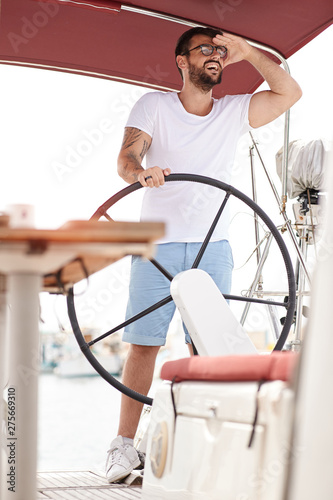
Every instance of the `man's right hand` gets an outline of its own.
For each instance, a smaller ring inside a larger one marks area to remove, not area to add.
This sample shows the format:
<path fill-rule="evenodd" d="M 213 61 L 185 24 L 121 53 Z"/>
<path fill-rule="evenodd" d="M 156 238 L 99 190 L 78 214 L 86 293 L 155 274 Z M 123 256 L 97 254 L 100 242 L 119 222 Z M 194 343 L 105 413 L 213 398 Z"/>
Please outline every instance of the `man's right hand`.
<path fill-rule="evenodd" d="M 146 133 L 136 128 L 126 127 L 125 129 L 123 143 L 118 158 L 118 173 L 125 181 L 131 184 L 135 182 L 139 181 L 143 187 L 158 187 L 163 185 L 165 181 L 165 176 L 168 176 L 171 172 L 170 168 L 165 169 L 155 166 L 144 170 L 141 164 L 152 142 L 152 138 Z"/>
<path fill-rule="evenodd" d="M 157 166 L 155 166 L 142 171 L 138 175 L 138 180 L 143 187 L 148 187 L 150 188 L 162 186 L 165 182 L 165 177 L 169 175 L 172 171 L 168 168 L 164 170 Z"/>

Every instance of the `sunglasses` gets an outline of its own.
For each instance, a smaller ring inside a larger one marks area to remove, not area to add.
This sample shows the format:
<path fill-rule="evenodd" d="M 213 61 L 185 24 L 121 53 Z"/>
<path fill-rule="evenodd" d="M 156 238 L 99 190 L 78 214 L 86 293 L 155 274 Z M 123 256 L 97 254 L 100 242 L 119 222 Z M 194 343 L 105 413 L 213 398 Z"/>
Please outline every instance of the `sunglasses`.
<path fill-rule="evenodd" d="M 227 48 L 224 46 L 214 46 L 210 44 L 201 44 L 187 51 L 180 55 L 185 55 L 194 50 L 200 48 L 203 55 L 207 56 L 212 55 L 215 49 L 218 54 L 223 60 L 227 55 Z"/>

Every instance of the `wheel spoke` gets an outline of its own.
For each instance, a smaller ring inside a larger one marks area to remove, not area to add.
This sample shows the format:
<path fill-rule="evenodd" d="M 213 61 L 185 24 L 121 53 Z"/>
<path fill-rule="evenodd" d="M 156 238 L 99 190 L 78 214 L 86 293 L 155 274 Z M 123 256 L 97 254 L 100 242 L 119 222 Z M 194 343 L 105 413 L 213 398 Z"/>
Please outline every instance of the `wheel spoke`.
<path fill-rule="evenodd" d="M 245 302 L 252 303 L 264 304 L 271 305 L 282 306 L 286 308 L 288 308 L 289 304 L 289 302 L 278 302 L 270 300 L 261 299 L 257 299 L 252 297 L 246 297 L 234 295 L 224 294 L 223 295 L 226 300 L 232 300 Z"/>
<path fill-rule="evenodd" d="M 109 331 L 87 343 L 89 347 L 93 345 L 114 333 L 119 330 L 140 319 L 146 315 L 152 312 L 165 305 L 173 300 L 170 294 L 169 296 L 163 299 L 151 306 L 137 314 L 136 315 L 120 324 Z"/>
<path fill-rule="evenodd" d="M 67 303 L 68 311 L 74 335 L 83 354 L 99 375 L 115 388 L 124 394 L 144 404 L 152 405 L 153 401 L 152 399 L 131 389 L 123 384 L 116 378 L 109 373 L 99 362 L 91 351 L 84 338 L 77 320 L 74 302 L 74 295 L 73 288 L 70 288 L 67 295 Z"/>
<path fill-rule="evenodd" d="M 165 269 L 159 262 L 152 258 L 151 260 L 150 258 L 151 263 L 167 278 L 170 282 L 173 280 L 174 276 Z"/>
<path fill-rule="evenodd" d="M 197 268 L 200 262 L 209 242 L 217 224 L 222 214 L 228 200 L 232 192 L 228 191 L 227 191 L 223 201 L 214 219 L 212 224 L 209 229 L 205 238 L 195 259 L 195 260 L 192 265 L 192 269 Z"/>
<path fill-rule="evenodd" d="M 113 222 L 115 221 L 106 213 L 108 212 L 104 212 L 103 215 L 108 221 Z"/>

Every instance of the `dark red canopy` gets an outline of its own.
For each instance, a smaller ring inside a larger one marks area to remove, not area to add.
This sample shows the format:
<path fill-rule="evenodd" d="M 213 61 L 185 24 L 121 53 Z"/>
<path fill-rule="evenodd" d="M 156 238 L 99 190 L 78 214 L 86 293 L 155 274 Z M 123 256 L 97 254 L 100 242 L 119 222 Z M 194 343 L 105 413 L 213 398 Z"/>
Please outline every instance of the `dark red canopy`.
<path fill-rule="evenodd" d="M 182 84 L 174 62 L 174 47 L 179 35 L 189 27 L 185 23 L 169 20 L 169 16 L 197 24 L 214 26 L 269 46 L 288 58 L 331 24 L 333 15 L 333 4 L 331 0 L 139 0 L 124 3 L 108 0 L 50 0 L 46 1 L 28 0 L 1 0 L 0 61 L 64 70 L 136 83 L 151 87 L 179 89 Z M 222 87 L 217 90 L 216 96 L 254 91 L 261 82 L 260 77 L 249 64 L 244 62 L 231 66 L 226 70 Z M 149 10 L 162 15 L 160 17 L 150 16 Z"/>

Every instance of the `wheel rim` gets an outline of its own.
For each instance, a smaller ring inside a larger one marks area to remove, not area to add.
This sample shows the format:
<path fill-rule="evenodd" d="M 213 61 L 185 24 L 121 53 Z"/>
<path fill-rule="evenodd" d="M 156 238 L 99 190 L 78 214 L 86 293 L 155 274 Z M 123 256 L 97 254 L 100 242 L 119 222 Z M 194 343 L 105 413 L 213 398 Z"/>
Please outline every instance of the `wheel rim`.
<path fill-rule="evenodd" d="M 225 192 L 226 194 L 219 211 L 215 217 L 192 267 L 198 266 L 210 239 L 212 233 L 222 213 L 230 197 L 233 196 L 243 202 L 257 214 L 266 225 L 270 231 L 278 246 L 283 259 L 288 281 L 288 302 L 284 303 L 287 312 L 281 332 L 273 351 L 282 349 L 288 336 L 294 317 L 296 298 L 296 287 L 292 263 L 286 246 L 277 228 L 267 215 L 254 201 L 232 186 L 215 179 L 204 176 L 189 174 L 171 174 L 165 178 L 165 182 L 173 182 L 184 181 L 210 185 Z M 80 328 L 76 314 L 73 289 L 70 289 L 67 298 L 68 313 L 74 334 L 81 350 L 91 365 L 105 380 L 122 393 L 136 400 L 148 405 L 152 405 L 153 399 L 134 391 L 120 382 L 106 371 L 91 351 L 90 347 L 99 341 L 125 326 L 127 322 L 125 322 L 99 337 L 94 341 L 87 343 L 84 338 Z M 124 197 L 142 188 L 142 184 L 138 182 L 123 189 L 111 197 L 98 208 L 90 220 L 97 220 L 103 217 L 112 221 L 111 217 L 106 213 L 110 208 Z M 269 303 L 263 300 L 254 300 L 244 297 L 225 294 L 225 298 L 250 302 Z M 165 304 L 157 303 L 140 314 L 146 315 Z M 171 295 L 160 301 L 166 303 L 172 300 Z M 160 269 L 155 260 L 151 259 L 163 274 L 164 268 Z M 170 281 L 173 277 L 166 271 L 166 276 Z"/>

